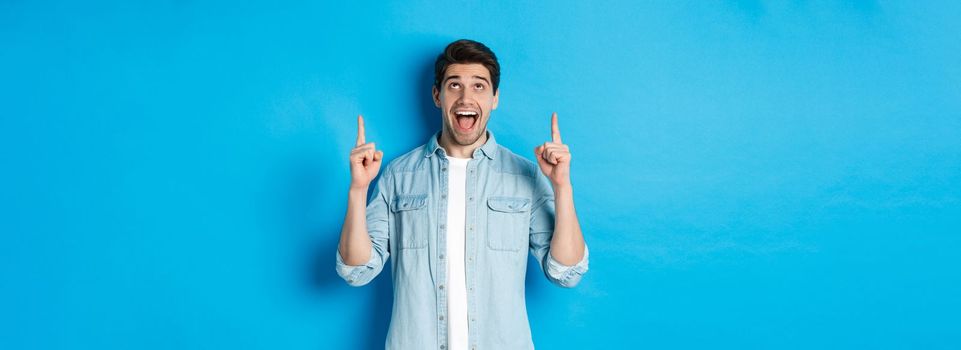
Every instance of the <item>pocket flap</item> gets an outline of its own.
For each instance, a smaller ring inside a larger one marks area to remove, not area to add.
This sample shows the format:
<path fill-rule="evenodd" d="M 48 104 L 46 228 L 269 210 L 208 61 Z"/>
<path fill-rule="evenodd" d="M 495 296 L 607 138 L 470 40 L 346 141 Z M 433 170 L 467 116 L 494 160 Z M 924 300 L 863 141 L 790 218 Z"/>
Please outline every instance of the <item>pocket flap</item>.
<path fill-rule="evenodd" d="M 395 212 L 401 211 L 412 210 L 420 209 L 426 206 L 427 202 L 427 194 L 411 195 L 396 195 L 393 204 L 390 209 Z"/>
<path fill-rule="evenodd" d="M 495 211 L 506 212 L 525 212 L 529 210 L 531 205 L 530 200 L 526 198 L 508 197 L 492 197 L 488 199 L 488 204 L 489 208 Z"/>

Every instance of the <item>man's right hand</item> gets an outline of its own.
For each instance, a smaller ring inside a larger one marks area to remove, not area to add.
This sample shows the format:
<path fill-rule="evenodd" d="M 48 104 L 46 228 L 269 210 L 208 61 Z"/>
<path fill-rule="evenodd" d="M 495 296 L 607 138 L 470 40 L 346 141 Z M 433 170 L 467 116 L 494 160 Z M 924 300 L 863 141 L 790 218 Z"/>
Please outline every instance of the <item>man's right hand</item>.
<path fill-rule="evenodd" d="M 362 115 L 358 115 L 358 133 L 355 147 L 351 150 L 350 159 L 351 183 L 351 189 L 367 189 L 370 183 L 377 175 L 381 166 L 383 155 L 383 151 L 376 150 L 374 142 L 366 143 L 365 138 L 364 122 Z"/>

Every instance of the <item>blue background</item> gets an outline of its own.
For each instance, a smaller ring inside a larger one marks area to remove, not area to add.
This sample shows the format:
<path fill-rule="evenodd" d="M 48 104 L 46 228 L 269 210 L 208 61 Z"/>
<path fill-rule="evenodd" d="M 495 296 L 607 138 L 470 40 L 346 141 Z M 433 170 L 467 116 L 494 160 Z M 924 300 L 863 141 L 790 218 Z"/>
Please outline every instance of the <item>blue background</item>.
<path fill-rule="evenodd" d="M 500 104 L 489 126 L 502 144 L 531 159 L 533 146 L 550 139 L 549 114 L 557 110 L 564 141 L 572 147 L 576 205 L 592 254 L 591 271 L 575 290 L 556 288 L 530 269 L 527 301 L 535 343 L 542 349 L 662 348 L 961 348 L 961 6 L 951 1 L 719 1 L 632 3 L 391 2 L 374 5 L 158 2 L 5 2 L 0 5 L 0 349 L 375 349 L 383 345 L 390 314 L 391 284 L 384 274 L 365 288 L 350 288 L 334 273 L 334 252 L 345 209 L 349 177 L 347 155 L 354 143 L 357 113 L 367 118 L 367 140 L 377 142 L 389 160 L 425 142 L 441 121 L 429 98 L 433 58 L 450 41 L 466 36 L 486 43 L 499 55 L 503 68 Z"/>

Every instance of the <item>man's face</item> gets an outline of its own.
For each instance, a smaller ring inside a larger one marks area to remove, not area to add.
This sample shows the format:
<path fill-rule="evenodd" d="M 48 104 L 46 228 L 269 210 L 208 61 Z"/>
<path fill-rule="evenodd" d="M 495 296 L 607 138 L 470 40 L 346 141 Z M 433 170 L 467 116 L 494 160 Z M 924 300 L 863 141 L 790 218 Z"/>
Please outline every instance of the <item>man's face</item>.
<path fill-rule="evenodd" d="M 498 100 L 498 94 L 493 91 L 489 71 L 481 64 L 472 64 L 452 64 L 448 66 L 439 88 L 433 87 L 433 98 L 436 106 L 441 109 L 444 130 L 456 144 L 464 146 L 473 145 L 484 135 L 491 111 L 497 108 Z"/>

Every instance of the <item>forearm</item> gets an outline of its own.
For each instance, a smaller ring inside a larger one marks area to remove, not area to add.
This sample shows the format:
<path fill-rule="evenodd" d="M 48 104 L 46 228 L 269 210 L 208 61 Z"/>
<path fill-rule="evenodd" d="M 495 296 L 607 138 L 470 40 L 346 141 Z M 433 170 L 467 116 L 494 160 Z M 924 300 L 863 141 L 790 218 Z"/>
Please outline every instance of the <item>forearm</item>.
<path fill-rule="evenodd" d="M 554 233 L 551 240 L 550 249 L 551 256 L 558 262 L 565 265 L 574 265 L 581 261 L 584 255 L 585 249 L 585 243 L 575 210 L 574 206 L 572 186 L 568 185 L 562 186 L 554 185 L 555 201 L 555 220 Z"/>
<path fill-rule="evenodd" d="M 367 187 L 359 188 L 355 188 L 351 187 L 348 197 L 347 211 L 341 233 L 339 245 L 339 252 L 345 264 L 357 266 L 369 262 L 372 243 L 368 233 L 366 219 L 366 204 Z"/>

